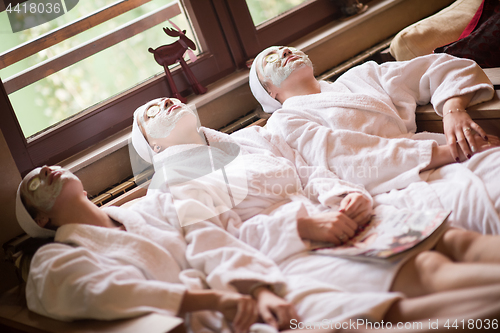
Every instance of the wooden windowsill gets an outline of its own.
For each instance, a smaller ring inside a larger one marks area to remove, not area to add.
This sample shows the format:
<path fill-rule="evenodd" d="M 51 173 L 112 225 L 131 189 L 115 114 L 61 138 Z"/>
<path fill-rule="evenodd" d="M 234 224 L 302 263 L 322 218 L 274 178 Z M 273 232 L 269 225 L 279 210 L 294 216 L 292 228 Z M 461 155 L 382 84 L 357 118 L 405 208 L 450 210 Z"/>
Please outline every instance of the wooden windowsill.
<path fill-rule="evenodd" d="M 75 172 L 112 153 L 123 147 L 127 146 L 130 141 L 131 131 L 131 126 L 89 148 L 61 162 L 61 166 L 73 172 Z M 208 86 L 208 92 L 203 95 L 192 95 L 188 97 L 188 105 L 194 109 L 198 109 L 202 108 L 211 102 L 220 97 L 231 92 L 231 91 L 248 83 L 248 71 L 242 71 L 233 74 Z"/>

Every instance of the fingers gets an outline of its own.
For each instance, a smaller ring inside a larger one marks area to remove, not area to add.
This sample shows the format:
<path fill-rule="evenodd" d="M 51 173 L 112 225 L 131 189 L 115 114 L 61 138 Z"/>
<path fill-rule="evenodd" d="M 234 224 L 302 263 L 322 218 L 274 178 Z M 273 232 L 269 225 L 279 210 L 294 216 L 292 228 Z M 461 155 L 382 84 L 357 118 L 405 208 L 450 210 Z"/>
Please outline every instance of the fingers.
<path fill-rule="evenodd" d="M 242 298 L 238 301 L 237 306 L 237 312 L 233 321 L 233 327 L 236 333 L 243 333 L 248 332 L 250 327 L 257 319 L 258 313 L 256 304 L 254 300 L 246 296 L 242 296 Z"/>
<path fill-rule="evenodd" d="M 497 146 L 496 141 L 497 138 L 492 135 L 488 136 L 480 126 L 475 123 L 471 123 L 469 127 L 464 128 L 463 133 L 463 137 L 458 131 L 457 138 L 462 137 L 465 139 L 462 141 L 458 139 L 457 143 L 468 159 L 470 159 L 474 153 L 478 152 Z M 471 149 L 467 151 L 467 145 Z"/>
<path fill-rule="evenodd" d="M 352 196 L 349 194 L 341 200 L 339 210 L 344 213 L 345 213 L 346 208 L 349 204 L 351 200 Z"/>
<path fill-rule="evenodd" d="M 359 210 L 364 210 L 366 206 L 370 206 L 370 202 L 365 196 L 360 193 L 349 193 L 341 202 L 339 211 L 345 214 L 350 217 L 357 215 Z"/>
<path fill-rule="evenodd" d="M 446 135 L 447 139 L 447 145 L 449 146 L 451 155 L 456 162 L 460 162 L 460 160 L 456 143 L 456 139 L 454 135 L 450 134 L 448 134 Z"/>
<path fill-rule="evenodd" d="M 496 147 L 500 146 L 500 138 L 499 138 L 495 136 L 491 135 L 488 137 L 492 137 L 488 139 L 487 142 L 489 142 L 491 146 L 495 146 Z"/>
<path fill-rule="evenodd" d="M 243 332 L 242 329 L 243 324 L 242 322 L 245 316 L 245 306 L 244 302 L 240 301 L 238 301 L 236 307 L 237 307 L 237 311 L 235 316 L 232 322 L 234 330 L 238 333 Z"/>
<path fill-rule="evenodd" d="M 444 126 L 444 130 L 448 144 L 450 148 L 450 152 L 455 161 L 460 162 L 460 152 L 469 159 L 471 158 L 473 154 L 477 152 L 482 145 L 483 140 L 487 141 L 488 137 L 485 131 L 476 123 L 471 119 L 469 115 L 464 112 L 460 112 L 443 119 Z M 480 137 L 481 141 L 478 140 Z"/>
<path fill-rule="evenodd" d="M 467 158 L 470 158 L 472 155 L 472 153 L 469 147 L 468 142 L 465 136 L 463 131 L 457 131 L 456 133 L 457 143 L 459 147 Z M 468 133 L 470 131 L 469 129 Z"/>
<path fill-rule="evenodd" d="M 358 226 L 357 223 L 350 218 L 346 216 L 344 217 L 346 218 L 341 221 L 344 223 L 339 223 L 338 226 L 342 232 L 342 233 L 346 234 L 349 238 L 353 236 L 354 235 L 356 231 Z"/>
<path fill-rule="evenodd" d="M 353 220 L 356 224 L 355 230 L 358 227 L 356 226 L 363 225 L 370 220 L 372 209 L 370 200 L 369 200 L 360 193 L 352 193 L 347 196 L 341 203 L 342 208 L 342 202 L 347 202 L 347 204 L 344 204 L 344 209 L 340 209 L 339 212 L 343 213 Z"/>
<path fill-rule="evenodd" d="M 298 317 L 296 312 L 294 308 L 291 304 L 287 303 L 284 304 L 276 308 L 275 313 L 276 311 L 276 316 L 278 319 L 278 328 L 281 329 L 285 329 L 290 328 L 290 323 L 292 319 L 297 319 Z"/>
<path fill-rule="evenodd" d="M 463 130 L 464 135 L 469 148 L 470 148 L 470 153 L 465 155 L 468 157 L 466 158 L 470 159 L 472 155 L 473 154 L 477 151 L 476 146 L 477 148 L 475 137 L 475 131 L 470 127 L 465 127 Z"/>
<path fill-rule="evenodd" d="M 352 212 L 356 210 L 357 206 L 358 208 L 360 204 L 360 202 L 354 194 L 348 194 L 341 202 L 340 207 L 340 211 L 345 214 L 349 216 Z"/>
<path fill-rule="evenodd" d="M 486 142 L 488 139 L 488 137 L 486 133 L 482 128 L 482 127 L 477 124 L 478 123 L 472 122 L 471 121 L 470 126 L 475 132 L 477 132 Z"/>
<path fill-rule="evenodd" d="M 483 151 L 500 146 L 500 142 L 499 138 L 493 135 L 488 135 L 488 140 L 479 141 L 478 151 L 480 152 Z"/>
<path fill-rule="evenodd" d="M 335 222 L 331 223 L 327 232 L 326 240 L 333 243 L 338 246 L 342 244 L 351 238 L 355 233 L 358 227 L 357 223 L 344 214 L 341 214 L 337 217 Z"/>
<path fill-rule="evenodd" d="M 372 214 L 372 209 L 367 209 L 365 210 L 360 212 L 354 217 L 351 219 L 359 226 L 361 226 L 365 224 L 370 221 Z"/>
<path fill-rule="evenodd" d="M 256 322 L 257 322 L 259 313 L 258 312 L 258 308 L 256 303 L 254 300 L 250 300 L 249 305 L 250 303 L 250 309 L 248 309 L 246 320 L 242 325 L 242 330 L 243 332 L 247 332 L 250 330 L 250 326 Z"/>
<path fill-rule="evenodd" d="M 279 329 L 278 323 L 271 311 L 267 308 L 269 307 L 261 307 L 261 309 L 259 310 L 262 320 L 267 324 L 275 328 L 275 329 Z"/>

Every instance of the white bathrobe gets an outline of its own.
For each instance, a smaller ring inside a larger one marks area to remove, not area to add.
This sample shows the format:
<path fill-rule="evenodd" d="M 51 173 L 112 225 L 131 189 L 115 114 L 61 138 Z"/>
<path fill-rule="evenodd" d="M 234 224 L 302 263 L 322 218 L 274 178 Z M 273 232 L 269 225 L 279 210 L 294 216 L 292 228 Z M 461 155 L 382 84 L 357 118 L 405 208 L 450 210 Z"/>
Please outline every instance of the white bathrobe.
<path fill-rule="evenodd" d="M 169 194 L 156 194 L 142 200 L 129 208 L 110 207 L 104 210 L 110 217 L 124 225 L 126 231 L 89 225 L 69 224 L 60 227 L 56 233 L 55 242 L 41 247 L 33 258 L 26 289 L 27 302 L 30 310 L 59 320 L 92 319 L 109 320 L 130 317 L 152 312 L 177 316 L 186 289 L 202 289 L 208 286 L 218 290 L 235 291 L 238 284 L 250 286 L 256 283 L 271 284 L 279 290 L 285 289 L 284 279 L 275 264 L 269 258 L 235 238 L 223 230 L 208 223 L 186 228 L 179 227 Z M 224 328 L 219 320 L 212 329 L 218 331 Z M 215 318 L 222 318 L 219 313 Z M 208 323 L 206 318 L 201 322 Z M 195 332 L 197 327 L 191 327 Z"/>
<path fill-rule="evenodd" d="M 281 137 L 273 135 L 261 127 L 251 127 L 229 135 L 207 129 L 203 130 L 209 142 L 213 165 L 221 165 L 230 160 L 225 166 L 226 182 L 221 174 L 215 172 L 193 179 L 193 169 L 202 169 L 201 162 L 193 165 L 194 159 L 188 158 L 186 164 L 176 160 L 180 156 L 188 156 L 197 149 L 196 145 L 172 146 L 155 157 L 156 174 L 148 194 L 168 191 L 172 193 L 179 220 L 193 221 L 198 216 L 210 216 L 209 221 L 229 231 L 273 259 L 286 275 L 289 287 L 285 297 L 295 305 L 301 318 L 306 321 L 343 320 L 352 317 L 367 316 L 373 319 L 382 319 L 389 306 L 402 295 L 387 292 L 399 266 L 371 264 L 309 254 L 308 243 L 301 240 L 298 234 L 296 225 L 298 217 L 323 212 L 331 208 L 338 209 L 338 204 L 344 195 L 351 192 L 361 192 L 369 197 L 363 189 L 341 180 L 333 173 L 321 167 L 307 167 L 299 155 L 287 145 Z M 215 147 L 225 143 L 238 143 L 240 150 L 233 160 Z M 246 193 L 238 204 L 234 205 L 228 193 Z M 161 171 L 162 163 L 177 170 Z M 174 177 L 165 181 L 164 174 Z"/>
<path fill-rule="evenodd" d="M 431 103 L 438 114 L 442 115 L 444 101 L 453 96 L 474 92 L 471 105 L 491 99 L 494 91 L 486 75 L 472 60 L 456 58 L 442 53 L 416 58 L 406 62 L 390 62 L 379 65 L 369 62 L 351 69 L 332 83 L 320 82 L 321 94 L 316 94 L 291 97 L 284 102 L 281 109 L 273 113 L 266 126 L 272 132 L 283 136 L 291 147 L 297 149 L 309 165 L 322 166 L 334 171 L 341 178 L 354 183 L 363 185 L 373 195 L 406 188 L 411 184 L 422 181 L 429 181 L 433 186 L 419 185 L 434 193 L 428 196 L 422 192 L 412 192 L 412 197 L 408 198 L 405 192 L 393 192 L 390 197 L 386 196 L 379 202 L 390 204 L 397 202 L 400 207 L 424 209 L 437 206 L 452 211 L 450 218 L 454 224 L 485 233 L 499 233 L 498 215 L 490 212 L 500 211 L 499 199 L 492 190 L 481 194 L 480 211 L 472 205 L 479 198 L 472 196 L 484 189 L 489 190 L 482 181 L 494 181 L 495 176 L 491 171 L 488 175 L 483 168 L 478 178 L 475 163 L 462 163 L 463 168 L 445 167 L 440 169 L 430 177 L 430 172 L 419 173 L 430 161 L 432 148 L 436 143 L 445 144 L 444 135 L 435 133 L 416 133 L 415 106 Z M 474 186 L 471 191 L 456 191 L 457 187 L 446 180 L 454 174 L 463 177 L 461 187 Z M 478 159 L 481 154 L 496 154 L 495 165 L 500 165 L 500 156 L 492 151 L 475 155 L 471 160 Z M 405 205 L 406 201 L 419 202 L 413 205 Z"/>

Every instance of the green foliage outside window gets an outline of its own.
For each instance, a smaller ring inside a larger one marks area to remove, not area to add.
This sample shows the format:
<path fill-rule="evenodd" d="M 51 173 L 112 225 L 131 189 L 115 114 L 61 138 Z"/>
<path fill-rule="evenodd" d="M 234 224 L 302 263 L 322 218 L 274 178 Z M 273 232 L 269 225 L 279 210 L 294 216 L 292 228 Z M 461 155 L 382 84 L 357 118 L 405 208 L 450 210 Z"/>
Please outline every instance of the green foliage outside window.
<path fill-rule="evenodd" d="M 10 94 L 9 98 L 15 111 L 25 137 L 29 137 L 54 125 L 82 111 L 134 86 L 164 71 L 154 60 L 152 54 L 147 51 L 149 47 L 155 48 L 173 42 L 176 38 L 169 37 L 163 32 L 162 27 L 168 26 L 168 22 L 159 25 L 94 55 L 26 87 Z M 110 31 L 147 13 L 176 0 L 153 0 L 131 11 L 90 29 L 12 65 L 0 70 L 0 78 L 4 80 L 39 63 L 65 52 L 85 42 Z M 74 8 L 62 16 L 46 23 L 17 33 L 12 33 L 6 11 L 0 13 L 0 53 L 4 52 L 111 4 L 117 0 L 85 0 L 79 2 Z M 246 0 L 256 26 L 280 14 L 307 0 Z M 180 15 L 171 20 L 187 32 L 188 38 L 195 39 L 185 16 Z"/>

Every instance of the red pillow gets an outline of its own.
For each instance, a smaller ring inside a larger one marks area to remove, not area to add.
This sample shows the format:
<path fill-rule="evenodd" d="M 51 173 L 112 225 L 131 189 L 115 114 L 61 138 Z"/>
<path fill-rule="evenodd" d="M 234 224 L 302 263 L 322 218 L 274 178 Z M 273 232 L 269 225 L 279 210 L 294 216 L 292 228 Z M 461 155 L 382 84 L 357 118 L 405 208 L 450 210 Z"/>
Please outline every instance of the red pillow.
<path fill-rule="evenodd" d="M 500 1 L 496 0 L 484 0 L 475 15 L 458 40 L 454 42 L 434 50 L 435 53 L 447 53 L 459 57 L 471 59 L 475 61 L 483 68 L 500 67 Z"/>

